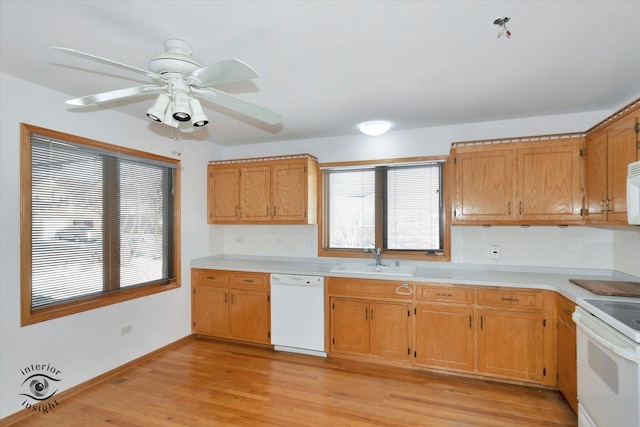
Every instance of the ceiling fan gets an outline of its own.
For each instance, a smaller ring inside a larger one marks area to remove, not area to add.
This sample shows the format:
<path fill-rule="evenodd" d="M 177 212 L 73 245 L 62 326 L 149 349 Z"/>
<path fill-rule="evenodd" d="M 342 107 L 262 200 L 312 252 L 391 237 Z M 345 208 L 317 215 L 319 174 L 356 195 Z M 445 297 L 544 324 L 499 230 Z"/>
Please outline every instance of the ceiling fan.
<path fill-rule="evenodd" d="M 159 94 L 155 104 L 147 110 L 147 116 L 153 120 L 186 132 L 205 126 L 209 121 L 196 97 L 200 97 L 219 105 L 247 116 L 272 125 L 280 123 L 282 119 L 282 114 L 247 101 L 212 87 L 221 84 L 243 81 L 259 77 L 253 68 L 238 59 L 231 59 L 205 66 L 191 56 L 191 46 L 188 42 L 177 39 L 167 39 L 164 44 L 165 51 L 152 57 L 147 70 L 69 48 L 53 46 L 51 48 L 87 59 L 142 74 L 153 80 L 155 84 L 145 85 L 88 95 L 66 101 L 69 105 L 84 106 L 150 94 Z"/>

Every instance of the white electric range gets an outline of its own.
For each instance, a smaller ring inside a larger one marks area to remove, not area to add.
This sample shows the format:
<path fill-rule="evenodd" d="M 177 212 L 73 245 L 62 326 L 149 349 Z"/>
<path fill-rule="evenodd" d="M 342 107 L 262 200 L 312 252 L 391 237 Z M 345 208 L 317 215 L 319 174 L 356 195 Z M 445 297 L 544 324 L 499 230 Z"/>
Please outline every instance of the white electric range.
<path fill-rule="evenodd" d="M 579 420 L 579 427 L 640 427 L 640 299 L 587 299 L 578 299 L 579 306 L 573 316 L 577 326 L 577 340 Z"/>

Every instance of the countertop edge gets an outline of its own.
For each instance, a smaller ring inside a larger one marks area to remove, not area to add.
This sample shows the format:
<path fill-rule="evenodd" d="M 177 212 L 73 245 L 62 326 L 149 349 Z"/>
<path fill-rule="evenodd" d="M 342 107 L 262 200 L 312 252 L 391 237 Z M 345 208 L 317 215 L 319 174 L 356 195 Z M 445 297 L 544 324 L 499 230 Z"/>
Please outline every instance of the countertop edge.
<path fill-rule="evenodd" d="M 417 283 L 434 283 L 450 285 L 495 286 L 529 289 L 539 289 L 555 291 L 577 304 L 584 298 L 601 299 L 636 300 L 638 298 L 600 296 L 592 293 L 570 282 L 569 279 L 618 280 L 640 281 L 640 278 L 619 272 L 608 270 L 571 269 L 518 267 L 503 267 L 499 269 L 489 269 L 483 266 L 463 266 L 431 267 L 419 266 L 414 276 L 402 276 L 342 273 L 332 272 L 330 269 L 341 263 L 333 259 L 301 258 L 238 257 L 214 256 L 191 260 L 191 268 L 226 270 L 331 277 L 346 277 L 379 280 L 403 281 Z"/>

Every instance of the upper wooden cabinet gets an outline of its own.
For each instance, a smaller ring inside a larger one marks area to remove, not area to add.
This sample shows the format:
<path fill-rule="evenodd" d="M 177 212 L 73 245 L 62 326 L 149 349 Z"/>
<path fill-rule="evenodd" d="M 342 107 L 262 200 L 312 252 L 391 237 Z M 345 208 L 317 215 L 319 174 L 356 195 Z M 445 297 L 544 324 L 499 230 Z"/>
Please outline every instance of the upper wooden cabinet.
<path fill-rule="evenodd" d="M 627 165 L 637 160 L 640 149 L 638 145 L 638 138 L 640 115 L 640 108 L 636 106 L 623 117 L 604 126 L 597 126 L 593 131 L 588 133 L 586 140 L 586 154 L 585 158 L 587 205 L 588 212 L 587 223 L 594 224 L 627 225 L 626 185 L 627 177 Z"/>
<path fill-rule="evenodd" d="M 494 224 L 507 223 L 530 224 L 565 224 L 582 222 L 583 164 L 580 156 L 584 138 L 575 136 L 541 141 L 454 146 L 452 153 L 454 165 L 453 224 Z"/>
<path fill-rule="evenodd" d="M 210 162 L 208 169 L 208 223 L 313 224 L 317 222 L 317 159 L 308 154 L 264 159 L 234 160 L 215 162 Z"/>

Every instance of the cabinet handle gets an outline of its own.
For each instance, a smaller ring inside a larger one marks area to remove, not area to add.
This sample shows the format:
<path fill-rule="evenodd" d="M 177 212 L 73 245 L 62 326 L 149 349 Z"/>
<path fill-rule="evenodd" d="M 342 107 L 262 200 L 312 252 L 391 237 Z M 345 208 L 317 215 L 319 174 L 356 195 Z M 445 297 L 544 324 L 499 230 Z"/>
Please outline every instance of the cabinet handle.
<path fill-rule="evenodd" d="M 231 302 L 233 305 L 234 301 L 234 296 L 235 295 L 231 294 Z"/>
<path fill-rule="evenodd" d="M 269 211 L 270 211 L 268 206 L 266 206 L 266 210 L 265 215 L 268 216 L 269 216 Z"/>
<path fill-rule="evenodd" d="M 472 328 L 472 317 L 470 314 L 469 319 L 469 327 Z"/>
<path fill-rule="evenodd" d="M 273 209 L 273 215 L 275 218 L 276 214 L 276 206 L 274 206 Z"/>
<path fill-rule="evenodd" d="M 368 309 L 365 309 L 365 320 L 368 320 Z"/>
<path fill-rule="evenodd" d="M 248 283 L 252 283 L 255 281 L 252 279 L 244 279 L 243 282 Z"/>
<path fill-rule="evenodd" d="M 238 216 L 238 210 L 236 206 L 234 209 L 234 216 L 238 217 L 236 216 Z"/>
<path fill-rule="evenodd" d="M 481 319 L 480 325 L 481 331 L 483 328 L 483 316 L 480 316 L 480 321 Z"/>
<path fill-rule="evenodd" d="M 563 312 L 568 315 L 571 316 L 573 312 L 570 310 L 565 308 L 564 310 L 563 308 Z"/>
<path fill-rule="evenodd" d="M 600 213 L 604 213 L 605 212 L 605 208 L 604 207 L 605 202 L 606 201 L 602 200 L 600 202 Z"/>
<path fill-rule="evenodd" d="M 508 297 L 502 297 L 501 299 L 504 301 L 517 302 L 520 300 L 518 298 Z"/>
<path fill-rule="evenodd" d="M 395 293 L 401 295 L 412 295 L 413 293 L 413 289 L 406 283 L 404 283 L 396 288 Z"/>
<path fill-rule="evenodd" d="M 206 279 L 213 280 L 217 279 L 216 278 L 216 276 L 206 276 Z"/>
<path fill-rule="evenodd" d="M 522 215 L 523 209 L 523 204 L 521 200 L 519 203 L 519 214 Z"/>
<path fill-rule="evenodd" d="M 612 210 L 610 206 L 610 204 L 612 200 L 608 199 L 606 199 L 606 212 L 611 212 Z"/>
<path fill-rule="evenodd" d="M 443 297 L 450 297 L 453 295 L 449 293 L 438 293 L 435 295 Z"/>
<path fill-rule="evenodd" d="M 229 294 L 225 293 L 224 300 L 225 305 L 227 303 L 227 299 L 228 295 Z"/>
<path fill-rule="evenodd" d="M 510 217 L 511 213 L 511 203 L 509 200 L 508 205 L 508 214 Z"/>
<path fill-rule="evenodd" d="M 374 312 L 373 308 L 371 308 L 371 312 L 370 319 L 373 320 L 374 318 Z"/>

